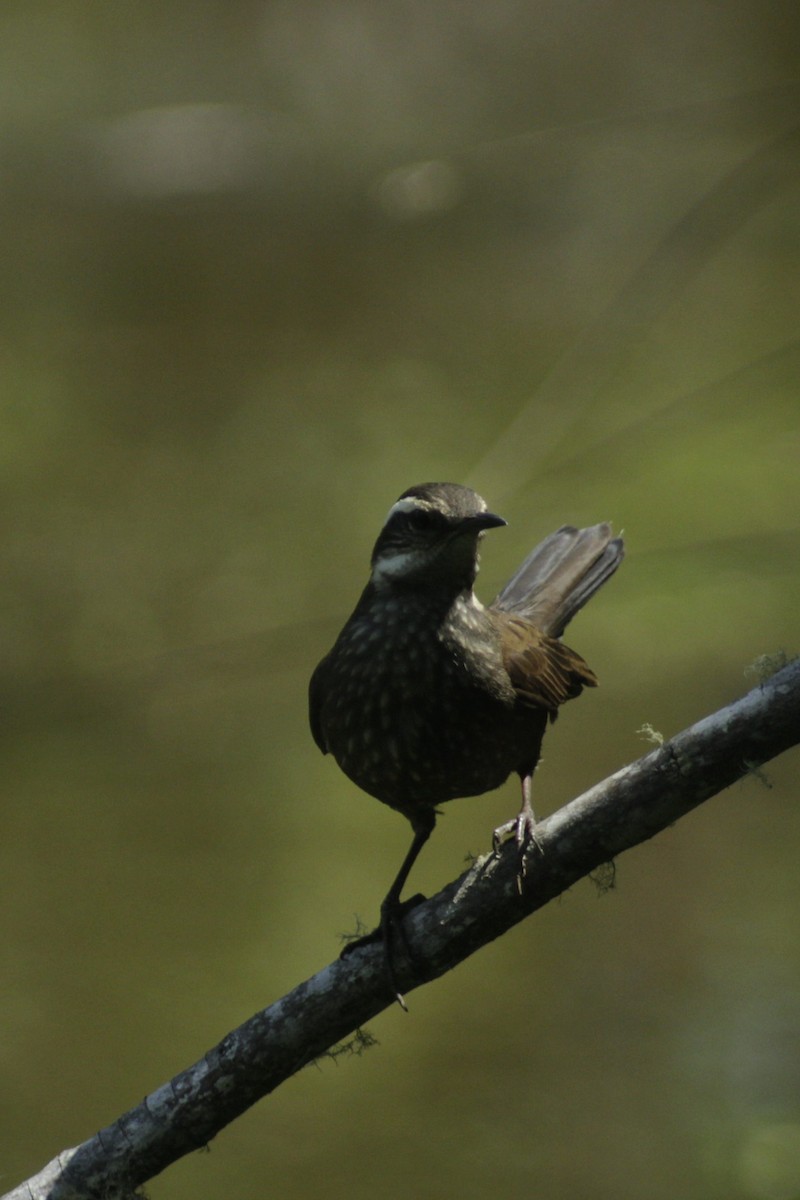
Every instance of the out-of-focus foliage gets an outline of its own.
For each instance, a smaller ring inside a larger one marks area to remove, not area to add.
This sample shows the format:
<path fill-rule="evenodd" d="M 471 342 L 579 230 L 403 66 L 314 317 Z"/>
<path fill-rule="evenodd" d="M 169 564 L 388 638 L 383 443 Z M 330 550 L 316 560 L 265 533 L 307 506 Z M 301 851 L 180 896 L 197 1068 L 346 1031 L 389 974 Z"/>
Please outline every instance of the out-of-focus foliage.
<path fill-rule="evenodd" d="M 602 679 L 550 732 L 535 790 L 544 813 L 647 748 L 636 733 L 646 722 L 668 735 L 754 684 L 745 668 L 763 652 L 798 649 L 800 463 L 797 11 L 781 4 L 542 3 L 342 3 L 8 4 L 0 14 L 0 394 L 2 789 L 0 948 L 0 1159 L 7 1186 L 111 1120 L 249 1015 L 337 953 L 339 932 L 372 918 L 409 837 L 399 817 L 358 793 L 314 747 L 305 727 L 305 681 L 358 595 L 372 541 L 391 501 L 410 483 L 442 477 L 474 484 L 510 522 L 486 540 L 481 593 L 488 599 L 534 542 L 560 523 L 614 519 L 630 545 L 624 569 L 568 633 Z M 307 1197 L 707 1197 L 778 1200 L 800 1195 L 800 891 L 796 765 L 787 760 L 722 797 L 618 864 L 616 892 L 598 900 L 588 883 L 453 974 L 373 1023 L 380 1045 L 361 1058 L 308 1071 L 150 1187 L 153 1200 L 219 1195 Z M 451 804 L 413 879 L 429 890 L 452 876 L 518 802 L 511 784 L 496 796 Z"/>

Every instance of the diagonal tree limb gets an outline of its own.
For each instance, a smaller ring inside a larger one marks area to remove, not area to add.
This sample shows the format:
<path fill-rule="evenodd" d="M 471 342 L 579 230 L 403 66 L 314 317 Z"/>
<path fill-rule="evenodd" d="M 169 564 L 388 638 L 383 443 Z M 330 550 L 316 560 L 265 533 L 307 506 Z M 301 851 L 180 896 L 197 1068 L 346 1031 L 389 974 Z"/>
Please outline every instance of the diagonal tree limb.
<path fill-rule="evenodd" d="M 650 838 L 714 794 L 800 741 L 800 660 L 794 660 L 730 706 L 712 714 L 590 790 L 541 823 L 537 830 L 540 847 L 533 849 L 522 895 L 517 884 L 517 856 L 514 841 L 483 859 L 407 917 L 408 936 L 421 963 L 400 965 L 398 982 L 405 992 L 441 975 L 620 852 Z M 370 944 L 327 967 L 233 1031 L 201 1059 L 82 1145 L 62 1153 L 38 1174 L 8 1193 L 4 1200 L 80 1200 L 131 1196 L 135 1188 L 187 1153 L 207 1144 L 222 1128 L 289 1077 L 393 1002 L 386 985 L 381 948 Z"/>

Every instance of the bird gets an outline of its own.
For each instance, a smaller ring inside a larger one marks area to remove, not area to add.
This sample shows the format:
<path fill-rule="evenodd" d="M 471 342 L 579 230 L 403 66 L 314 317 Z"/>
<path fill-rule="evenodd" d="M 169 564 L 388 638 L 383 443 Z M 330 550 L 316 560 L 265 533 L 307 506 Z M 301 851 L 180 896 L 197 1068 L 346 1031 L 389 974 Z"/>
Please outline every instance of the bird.
<path fill-rule="evenodd" d="M 407 489 L 391 507 L 372 551 L 370 578 L 332 648 L 314 670 L 309 687 L 309 720 L 314 741 L 360 789 L 407 817 L 414 833 L 411 845 L 382 904 L 378 929 L 354 945 L 379 937 L 383 944 L 388 988 L 404 1009 L 406 1005 L 396 981 L 395 950 L 398 937 L 403 941 L 401 894 L 415 861 L 435 826 L 439 805 L 456 798 L 479 795 L 496 789 L 514 772 L 520 777 L 522 798 L 518 815 L 493 832 L 494 849 L 513 834 L 522 860 L 537 834 L 530 789 L 547 725 L 554 721 L 561 705 L 598 681 L 584 659 L 560 640 L 567 623 L 620 566 L 625 547 L 606 522 L 582 530 L 566 524 L 541 542 L 527 557 L 489 606 L 483 606 L 473 590 L 479 567 L 479 546 L 486 532 L 507 525 L 472 488 L 452 483 L 424 483 Z"/>

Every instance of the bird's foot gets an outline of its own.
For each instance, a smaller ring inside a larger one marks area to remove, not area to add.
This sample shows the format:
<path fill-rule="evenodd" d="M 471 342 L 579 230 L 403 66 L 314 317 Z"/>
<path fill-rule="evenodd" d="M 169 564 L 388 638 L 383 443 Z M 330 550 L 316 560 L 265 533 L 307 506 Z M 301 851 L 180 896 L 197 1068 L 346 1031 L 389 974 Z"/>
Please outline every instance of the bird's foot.
<path fill-rule="evenodd" d="M 382 922 L 367 934 L 341 935 L 347 941 L 340 953 L 340 958 L 347 958 L 354 950 L 383 940 L 383 912 L 382 915 Z M 419 893 L 393 906 L 394 910 L 394 921 L 398 923 L 400 933 L 406 952 L 410 954 L 410 949 L 405 938 L 405 932 L 400 922 L 405 913 L 416 907 L 427 899 L 424 895 Z"/>
<path fill-rule="evenodd" d="M 542 852 L 542 846 L 537 832 L 538 824 L 532 811 L 528 809 L 522 809 L 518 815 L 495 829 L 492 836 L 493 849 L 496 854 L 501 846 L 513 834 L 516 843 L 521 852 L 526 851 L 532 845 Z"/>
<path fill-rule="evenodd" d="M 504 842 L 513 834 L 519 857 L 519 867 L 517 875 L 517 889 L 522 894 L 528 866 L 528 851 L 534 847 L 539 853 L 543 853 L 543 847 L 537 832 L 537 822 L 530 804 L 524 804 L 517 816 L 497 828 L 493 832 L 493 849 L 496 855 Z"/>
<path fill-rule="evenodd" d="M 406 956 L 413 961 L 416 957 L 408 941 L 403 922 L 404 916 L 427 898 L 421 894 L 417 894 L 402 902 L 394 901 L 388 898 L 382 903 L 380 924 L 373 930 L 367 934 L 348 941 L 340 953 L 340 958 L 346 958 L 356 949 L 379 942 L 383 943 L 386 974 L 390 989 L 402 1008 L 407 1012 L 407 1006 L 396 982 L 395 957 L 398 943 Z"/>

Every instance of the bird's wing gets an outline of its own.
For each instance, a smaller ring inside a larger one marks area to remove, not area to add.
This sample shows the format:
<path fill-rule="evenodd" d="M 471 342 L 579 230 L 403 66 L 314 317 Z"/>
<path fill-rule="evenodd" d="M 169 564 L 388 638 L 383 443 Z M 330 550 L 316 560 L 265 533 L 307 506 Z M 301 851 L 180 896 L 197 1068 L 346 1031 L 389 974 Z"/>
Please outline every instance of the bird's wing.
<path fill-rule="evenodd" d="M 579 655 L 561 642 L 548 636 L 525 619 L 505 614 L 496 613 L 500 618 L 502 652 L 504 664 L 519 699 L 523 704 L 546 709 L 554 715 L 557 708 L 566 701 L 579 695 L 585 686 L 596 686 L 597 680 L 593 672 Z"/>

